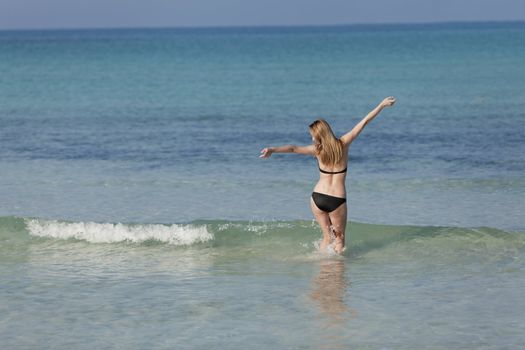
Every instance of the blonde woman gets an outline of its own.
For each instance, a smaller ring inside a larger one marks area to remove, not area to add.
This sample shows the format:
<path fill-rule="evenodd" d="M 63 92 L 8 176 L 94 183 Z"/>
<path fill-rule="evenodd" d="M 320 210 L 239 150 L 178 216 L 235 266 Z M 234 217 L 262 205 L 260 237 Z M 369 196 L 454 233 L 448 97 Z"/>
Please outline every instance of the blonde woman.
<path fill-rule="evenodd" d="M 387 97 L 352 129 L 340 138 L 336 138 L 329 124 L 323 119 L 318 119 L 309 125 L 309 131 L 312 137 L 313 144 L 306 146 L 287 145 L 275 147 L 268 147 L 261 150 L 260 158 L 268 158 L 273 153 L 294 153 L 314 156 L 317 160 L 320 173 L 320 178 L 314 188 L 310 201 L 311 209 L 322 230 L 323 238 L 319 248 L 324 253 L 330 244 L 334 243 L 333 250 L 340 255 L 343 251 L 345 244 L 345 233 L 347 218 L 346 191 L 345 183 L 347 168 L 349 146 L 357 137 L 366 125 L 377 116 L 382 109 L 393 105 L 396 101 L 394 97 Z"/>

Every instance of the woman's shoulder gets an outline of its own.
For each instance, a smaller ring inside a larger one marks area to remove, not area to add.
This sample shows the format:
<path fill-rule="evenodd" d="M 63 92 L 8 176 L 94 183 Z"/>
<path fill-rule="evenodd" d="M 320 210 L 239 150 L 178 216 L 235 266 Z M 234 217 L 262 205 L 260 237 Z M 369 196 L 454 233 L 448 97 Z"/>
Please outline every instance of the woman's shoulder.
<path fill-rule="evenodd" d="M 341 143 L 343 147 L 343 151 L 346 152 L 348 152 L 350 147 L 350 144 L 346 144 L 340 139 L 342 138 L 338 138 L 338 139 Z"/>

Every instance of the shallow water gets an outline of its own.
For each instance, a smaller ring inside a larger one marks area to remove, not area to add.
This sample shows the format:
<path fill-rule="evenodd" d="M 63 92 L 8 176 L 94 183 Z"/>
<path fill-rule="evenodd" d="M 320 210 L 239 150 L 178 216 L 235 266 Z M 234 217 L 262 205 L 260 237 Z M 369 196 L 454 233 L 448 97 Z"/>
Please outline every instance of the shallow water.
<path fill-rule="evenodd" d="M 11 218 L 1 218 L 2 245 L 0 274 L 3 282 L 0 297 L 3 301 L 0 326 L 4 347 L 75 348 L 111 347 L 202 348 L 207 347 L 250 348 L 349 348 L 402 348 L 406 346 L 432 349 L 449 347 L 474 348 L 517 348 L 525 343 L 521 291 L 525 284 L 525 234 L 484 228 L 474 229 L 442 227 L 390 226 L 351 223 L 348 229 L 351 238 L 345 256 L 321 255 L 316 251 L 319 236 L 317 226 L 310 221 L 280 222 L 197 222 L 186 225 L 118 225 Z"/>

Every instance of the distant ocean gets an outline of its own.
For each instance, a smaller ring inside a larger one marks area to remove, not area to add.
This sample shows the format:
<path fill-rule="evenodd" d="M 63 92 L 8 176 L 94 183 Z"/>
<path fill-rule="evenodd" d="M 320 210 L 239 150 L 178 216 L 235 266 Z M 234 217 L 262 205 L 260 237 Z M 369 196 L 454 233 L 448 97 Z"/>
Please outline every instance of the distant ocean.
<path fill-rule="evenodd" d="M 294 27 L 251 27 L 18 31 L 0 31 L 0 342 L 5 349 L 91 349 L 95 348 L 158 349 L 322 349 L 496 349 L 525 347 L 525 34 L 525 22 L 459 23 Z M 310 212 L 309 197 L 319 175 L 314 158 L 280 153 L 268 159 L 257 158 L 262 147 L 286 144 L 309 145 L 308 124 L 324 117 L 339 135 L 349 130 L 385 97 L 395 95 L 396 106 L 382 111 L 351 146 L 347 182 L 349 218 L 346 256 L 321 256 L 316 249 L 321 233 Z"/>

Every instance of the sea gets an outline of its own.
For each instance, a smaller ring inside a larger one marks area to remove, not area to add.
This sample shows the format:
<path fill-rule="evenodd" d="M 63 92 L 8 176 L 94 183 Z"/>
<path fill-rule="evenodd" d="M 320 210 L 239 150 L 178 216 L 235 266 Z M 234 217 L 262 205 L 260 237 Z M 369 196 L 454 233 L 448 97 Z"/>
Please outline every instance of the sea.
<path fill-rule="evenodd" d="M 525 349 L 525 22 L 451 22 L 447 23 L 308 26 L 21 30 L 0 32 L 0 348 L 8 349 Z M 262 147 L 311 144 L 308 125 L 317 118 L 327 119 L 337 136 L 347 132 L 388 95 L 398 100 L 369 123 L 350 149 L 347 184 L 348 221 L 345 254 L 319 253 L 320 229 L 310 210 L 310 195 L 319 175 L 314 157 L 294 154 L 274 154 L 268 159 L 258 158 Z"/>

